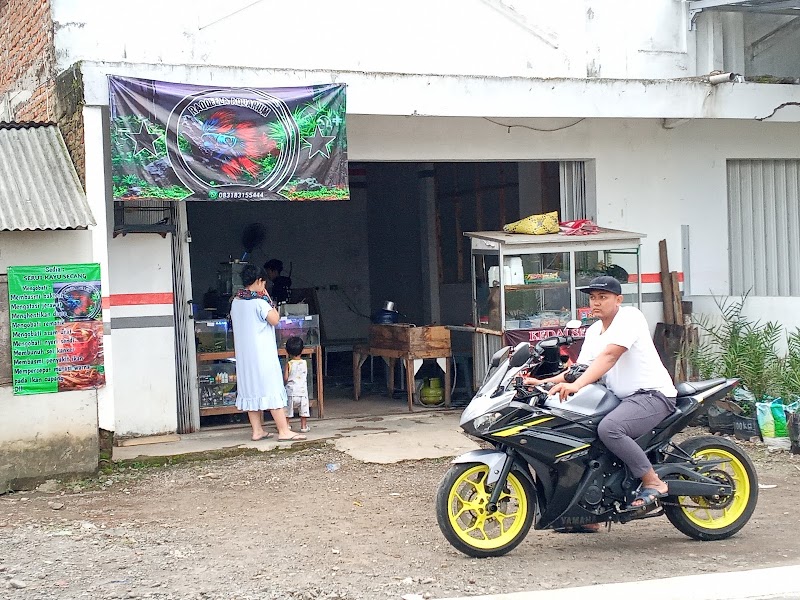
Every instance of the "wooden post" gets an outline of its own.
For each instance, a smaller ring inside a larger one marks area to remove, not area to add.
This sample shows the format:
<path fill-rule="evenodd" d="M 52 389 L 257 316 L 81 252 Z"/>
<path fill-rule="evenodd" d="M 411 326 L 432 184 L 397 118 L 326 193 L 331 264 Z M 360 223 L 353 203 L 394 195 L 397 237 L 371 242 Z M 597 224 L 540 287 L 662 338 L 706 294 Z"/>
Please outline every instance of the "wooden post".
<path fill-rule="evenodd" d="M 661 240 L 659 243 L 660 269 L 660 277 L 662 289 L 662 296 L 664 323 L 669 324 L 675 324 L 675 319 L 672 280 L 669 269 L 666 240 Z"/>
<path fill-rule="evenodd" d="M 672 299 L 674 319 L 674 323 L 682 326 L 684 325 L 684 321 L 678 274 L 676 271 L 672 271 L 670 275 L 672 291 Z"/>

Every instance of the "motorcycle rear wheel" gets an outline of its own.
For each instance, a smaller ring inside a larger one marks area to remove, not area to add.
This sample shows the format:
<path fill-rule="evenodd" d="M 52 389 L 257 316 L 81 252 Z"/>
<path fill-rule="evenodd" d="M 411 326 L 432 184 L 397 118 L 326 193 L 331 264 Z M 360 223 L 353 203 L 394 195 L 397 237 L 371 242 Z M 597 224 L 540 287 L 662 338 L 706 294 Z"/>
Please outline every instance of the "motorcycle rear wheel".
<path fill-rule="evenodd" d="M 758 481 L 754 465 L 748 455 L 736 444 L 724 438 L 713 436 L 691 438 L 680 445 L 686 453 L 698 459 L 723 459 L 728 461 L 703 471 L 703 475 L 716 479 L 723 483 L 734 486 L 732 496 L 714 498 L 681 496 L 677 497 L 668 497 L 664 508 L 667 518 L 678 530 L 692 538 L 705 541 L 726 539 L 741 530 L 751 517 L 756 507 L 758 496 Z"/>
<path fill-rule="evenodd" d="M 436 511 L 438 524 L 445 537 L 456 549 L 469 556 L 479 558 L 501 556 L 512 550 L 525 538 L 533 522 L 535 502 L 535 493 L 528 479 L 521 473 L 515 470 L 509 473 L 505 487 L 499 499 L 497 512 L 489 513 L 486 508 L 493 488 L 485 483 L 489 473 L 488 465 L 479 463 L 454 464 L 445 475 L 438 489 L 436 500 Z"/>

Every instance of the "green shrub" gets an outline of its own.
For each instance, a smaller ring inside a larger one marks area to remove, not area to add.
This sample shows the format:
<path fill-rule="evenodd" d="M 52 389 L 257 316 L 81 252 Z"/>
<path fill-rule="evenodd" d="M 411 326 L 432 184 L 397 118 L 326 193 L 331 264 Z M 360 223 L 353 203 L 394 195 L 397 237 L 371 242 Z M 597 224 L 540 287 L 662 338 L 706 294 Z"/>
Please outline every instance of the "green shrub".
<path fill-rule="evenodd" d="M 800 328 L 787 336 L 788 353 L 784 356 L 779 355 L 778 347 L 785 329 L 774 321 L 763 323 L 749 319 L 742 314 L 747 294 L 738 299 L 714 299 L 722 319 L 714 319 L 707 315 L 698 315 L 694 320 L 701 334 L 701 341 L 689 351 L 689 360 L 698 375 L 704 379 L 718 377 L 739 378 L 743 386 L 750 391 L 755 399 L 779 398 L 788 403 L 795 395 L 800 394 Z M 746 414 L 754 414 L 754 407 L 742 406 Z"/>

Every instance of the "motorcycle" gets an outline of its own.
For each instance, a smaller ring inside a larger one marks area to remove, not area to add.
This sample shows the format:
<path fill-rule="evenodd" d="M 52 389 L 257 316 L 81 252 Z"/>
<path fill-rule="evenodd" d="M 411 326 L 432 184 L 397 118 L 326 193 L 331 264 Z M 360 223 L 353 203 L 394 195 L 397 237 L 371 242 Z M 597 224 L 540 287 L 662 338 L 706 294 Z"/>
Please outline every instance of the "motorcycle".
<path fill-rule="evenodd" d="M 679 383 L 675 411 L 651 431 L 635 440 L 647 454 L 658 476 L 669 485 L 668 495 L 643 508 L 629 508 L 640 482 L 632 476 L 625 465 L 605 448 L 597 435 L 597 424 L 621 401 L 600 383 L 587 385 L 564 402 L 548 395 L 548 385 L 524 386 L 523 374 L 540 379 L 564 372 L 567 381 L 576 380 L 586 366 L 567 366 L 561 350 L 575 341 L 571 336 L 556 336 L 531 344 L 524 342 L 513 348 L 505 346 L 493 356 L 482 385 L 462 414 L 460 425 L 467 434 L 490 446 L 457 457 L 439 485 L 436 500 L 437 522 L 446 539 L 459 551 L 477 558 L 503 556 L 521 543 L 532 526 L 537 530 L 584 527 L 589 524 L 627 523 L 634 520 L 664 516 L 682 533 L 697 540 L 722 540 L 741 530 L 755 511 L 758 495 L 757 473 L 751 459 L 737 444 L 718 436 L 698 436 L 676 443 L 672 438 L 716 401 L 725 397 L 738 383 L 738 379 L 718 379 Z M 567 329 L 581 326 L 576 322 L 569 322 Z"/>

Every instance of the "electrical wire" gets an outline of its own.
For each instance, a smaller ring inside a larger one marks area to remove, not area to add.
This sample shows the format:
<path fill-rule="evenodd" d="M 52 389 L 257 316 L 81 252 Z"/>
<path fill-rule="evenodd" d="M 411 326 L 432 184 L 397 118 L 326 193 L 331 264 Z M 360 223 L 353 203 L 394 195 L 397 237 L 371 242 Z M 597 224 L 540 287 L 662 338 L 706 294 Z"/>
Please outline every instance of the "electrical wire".
<path fill-rule="evenodd" d="M 484 120 L 499 126 L 507 128 L 507 132 L 510 133 L 512 128 L 522 128 L 534 131 L 545 132 L 553 132 L 563 130 L 574 126 L 585 120 L 585 118 L 580 118 L 575 122 L 565 126 L 551 129 L 546 129 L 538 128 L 526 125 L 514 124 L 505 124 L 483 116 Z"/>
<path fill-rule="evenodd" d="M 348 310 L 356 315 L 366 319 L 371 320 L 371 316 L 366 315 L 362 313 L 355 308 L 355 303 L 343 289 L 338 289 L 333 291 L 340 293 L 344 299 L 343 303 Z"/>

